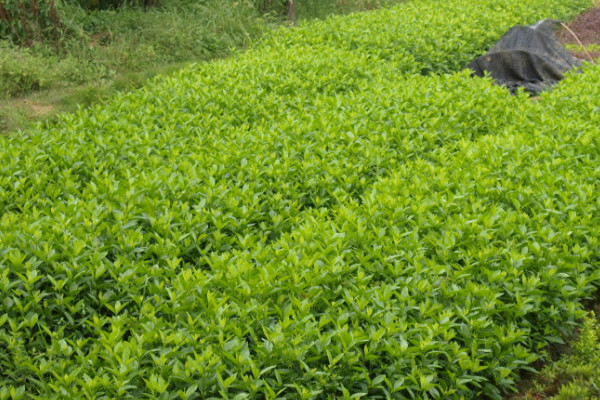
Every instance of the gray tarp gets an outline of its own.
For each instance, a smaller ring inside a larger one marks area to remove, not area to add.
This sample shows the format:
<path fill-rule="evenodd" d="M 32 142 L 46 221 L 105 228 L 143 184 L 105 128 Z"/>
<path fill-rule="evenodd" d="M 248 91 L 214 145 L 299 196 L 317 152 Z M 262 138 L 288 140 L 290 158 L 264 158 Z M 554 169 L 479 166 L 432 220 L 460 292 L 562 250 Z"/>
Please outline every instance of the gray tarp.
<path fill-rule="evenodd" d="M 470 62 L 467 67 L 473 70 L 475 75 L 484 77 L 484 71 L 488 71 L 498 83 L 507 87 L 514 92 L 518 87 L 522 87 L 530 93 L 535 94 L 550 87 L 563 78 L 565 73 L 574 67 L 579 67 L 582 63 L 571 55 L 556 37 L 555 32 L 561 25 L 558 21 L 547 19 L 530 26 L 515 26 L 502 36 L 498 43 L 484 55 Z"/>

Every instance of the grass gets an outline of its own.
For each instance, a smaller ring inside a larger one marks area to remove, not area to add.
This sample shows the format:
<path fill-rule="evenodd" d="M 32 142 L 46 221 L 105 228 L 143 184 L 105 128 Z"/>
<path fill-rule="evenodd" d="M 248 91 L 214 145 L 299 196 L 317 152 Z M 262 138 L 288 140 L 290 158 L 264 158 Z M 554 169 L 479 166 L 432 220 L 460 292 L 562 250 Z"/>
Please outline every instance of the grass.
<path fill-rule="evenodd" d="M 582 52 L 584 48 L 588 51 L 592 51 L 595 52 L 600 51 L 600 45 L 598 44 L 591 44 L 584 47 L 580 45 L 576 44 L 566 44 L 566 46 L 567 50 L 571 51 Z"/>
<path fill-rule="evenodd" d="M 118 10 L 100 10 L 88 12 L 76 7 L 63 5 L 62 19 L 69 33 L 62 38 L 59 52 L 53 45 L 39 43 L 29 48 L 22 48 L 0 40 L 0 132 L 10 132 L 22 129 L 33 123 L 50 119 L 61 112 L 72 112 L 80 106 L 85 107 L 113 96 L 116 92 L 142 86 L 149 78 L 161 73 L 167 73 L 190 63 L 226 57 L 234 50 L 244 48 L 257 39 L 265 32 L 285 22 L 271 14 L 260 13 L 251 1 L 211 0 L 200 2 L 181 0 L 171 0 L 163 5 L 147 9 L 133 8 Z M 318 18 L 334 13 L 344 13 L 371 9 L 398 2 L 398 0 L 352 0 L 335 2 L 307 0 L 299 3 L 299 18 Z"/>
<path fill-rule="evenodd" d="M 235 47 L 244 47 L 271 27 L 273 22 L 261 15 L 246 2 L 233 2 L 224 8 L 220 1 L 211 0 L 201 3 L 168 2 L 169 6 L 149 9 L 103 10 L 88 13 L 79 8 L 65 6 L 61 14 L 70 34 L 64 37 L 59 50 L 43 43 L 25 49 L 6 42 L 0 42 L 0 130 L 7 132 L 22 129 L 31 123 L 51 118 L 58 113 L 74 111 L 78 106 L 88 106 L 111 96 L 118 91 L 141 86 L 149 77 L 179 68 L 189 62 L 207 60 L 227 56 Z M 36 112 L 43 107 L 45 112 Z"/>
<path fill-rule="evenodd" d="M 0 132 L 11 132 L 22 130 L 31 125 L 42 122 L 51 122 L 59 115 L 63 113 L 71 113 L 83 108 L 105 101 L 119 92 L 130 90 L 141 87 L 150 79 L 160 74 L 168 74 L 183 67 L 187 63 L 174 63 L 154 67 L 138 72 L 123 73 L 111 79 L 103 79 L 78 85 L 62 87 L 56 87 L 47 89 L 32 91 L 23 96 L 10 97 L 0 100 Z"/>

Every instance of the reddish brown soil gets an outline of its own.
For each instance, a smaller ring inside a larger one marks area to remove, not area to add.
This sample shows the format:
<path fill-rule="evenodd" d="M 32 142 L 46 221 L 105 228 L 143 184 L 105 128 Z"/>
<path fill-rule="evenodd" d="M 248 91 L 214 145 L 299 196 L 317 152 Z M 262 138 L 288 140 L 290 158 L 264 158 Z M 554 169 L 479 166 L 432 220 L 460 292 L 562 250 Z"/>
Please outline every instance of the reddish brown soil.
<path fill-rule="evenodd" d="M 575 33 L 575 34 L 584 46 L 592 44 L 600 45 L 600 5 L 580 15 L 573 21 L 566 25 Z M 578 45 L 577 41 L 572 34 L 565 29 L 563 29 L 558 34 L 559 39 L 565 44 L 571 44 Z M 583 59 L 588 59 L 586 52 L 572 52 L 574 56 Z M 600 58 L 600 51 L 590 51 L 591 56 L 594 58 Z"/>

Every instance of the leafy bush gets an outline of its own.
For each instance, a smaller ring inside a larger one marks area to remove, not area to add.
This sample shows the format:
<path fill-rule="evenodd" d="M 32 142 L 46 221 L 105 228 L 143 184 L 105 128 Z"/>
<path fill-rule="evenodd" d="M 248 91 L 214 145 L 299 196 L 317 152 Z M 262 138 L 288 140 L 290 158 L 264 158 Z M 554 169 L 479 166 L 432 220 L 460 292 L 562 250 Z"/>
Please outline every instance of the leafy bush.
<path fill-rule="evenodd" d="M 33 56 L 28 49 L 19 49 L 7 43 L 0 42 L 0 98 L 8 96 L 19 95 L 28 91 L 35 89 L 43 88 L 50 78 L 50 73 L 39 59 Z"/>
<path fill-rule="evenodd" d="M 334 17 L 321 21 L 306 21 L 297 29 L 280 29 L 276 34 L 268 35 L 264 41 L 264 46 L 282 47 L 326 44 L 351 51 L 360 51 L 378 58 L 391 61 L 413 57 L 418 63 L 422 74 L 452 72 L 463 68 L 467 63 L 493 45 L 508 29 L 516 24 L 530 24 L 553 15 L 560 19 L 565 19 L 577 12 L 583 11 L 591 2 L 586 0 L 575 0 L 566 2 L 549 2 L 545 7 L 536 1 L 512 2 L 508 5 L 498 2 L 481 2 L 466 12 L 464 6 L 459 6 L 453 1 L 434 2 L 430 1 L 411 1 L 383 12 L 359 13 L 340 18 Z"/>
<path fill-rule="evenodd" d="M 420 75 L 425 65 L 438 72 L 457 69 L 458 62 L 439 52 L 390 51 L 389 43 L 364 35 L 349 43 L 340 39 L 361 24 L 358 15 L 305 26 L 291 33 L 279 31 L 256 48 L 233 58 L 195 66 L 157 80 L 139 91 L 118 96 L 106 106 L 63 116 L 57 124 L 1 139 L 0 162 L 0 399 L 23 396 L 51 398 L 421 398 L 426 399 L 495 398 L 514 387 L 516 377 L 543 353 L 548 344 L 571 332 L 583 313 L 581 303 L 600 283 L 600 203 L 597 198 L 600 158 L 598 144 L 600 69 L 592 66 L 533 103 L 524 93 L 516 98 L 487 79 L 472 79 L 469 72 Z M 422 10 L 420 47 L 436 41 L 441 49 L 463 48 L 467 53 L 484 52 L 486 39 L 471 43 L 485 8 L 486 21 L 516 22 L 521 11 L 526 20 L 551 9 L 559 19 L 581 8 L 585 2 L 514 1 L 475 1 L 469 14 L 450 13 L 437 25 L 438 0 L 419 1 Z M 414 4 L 362 16 L 385 36 L 397 32 L 397 43 L 409 43 L 412 27 L 404 35 L 398 26 L 415 24 Z M 331 26 L 338 26 L 340 38 L 333 40 Z"/>
<path fill-rule="evenodd" d="M 42 52 L 36 47 L 32 48 L 20 47 L 7 42 L 0 42 L 0 99 L 23 95 L 34 90 L 45 89 L 51 86 L 79 83 L 89 79 L 98 78 L 109 74 L 101 65 L 94 64 L 86 60 L 78 59 L 69 55 L 60 57 Z"/>
<path fill-rule="evenodd" d="M 60 37 L 61 27 L 61 21 L 56 8 L 55 0 L 3 0 L 0 4 L 0 39 L 8 39 L 23 45 L 30 45 L 48 38 L 58 41 Z"/>
<path fill-rule="evenodd" d="M 600 388 L 597 384 L 600 380 L 600 323 L 593 312 L 584 318 L 582 326 L 577 338 L 572 344 L 572 353 L 566 355 L 558 361 L 551 363 L 542 370 L 527 393 L 514 399 L 530 400 L 542 398 L 547 398 L 553 400 L 588 400 L 600 398 Z"/>

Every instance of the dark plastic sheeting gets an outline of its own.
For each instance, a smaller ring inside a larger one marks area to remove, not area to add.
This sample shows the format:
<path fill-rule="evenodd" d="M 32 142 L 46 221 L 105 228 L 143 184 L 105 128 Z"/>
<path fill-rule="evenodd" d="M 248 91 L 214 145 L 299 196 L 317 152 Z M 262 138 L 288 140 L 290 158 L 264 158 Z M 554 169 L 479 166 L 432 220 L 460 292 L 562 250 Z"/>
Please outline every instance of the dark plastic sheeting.
<path fill-rule="evenodd" d="M 548 89 L 562 79 L 567 71 L 580 66 L 581 62 L 572 56 L 557 38 L 555 32 L 561 26 L 559 21 L 547 19 L 530 26 L 515 26 L 502 36 L 496 45 L 485 54 L 470 62 L 467 67 L 473 70 L 475 75 L 483 77 L 486 70 L 500 84 L 506 86 L 513 92 L 520 87 L 533 94 L 537 94 L 541 91 Z"/>

